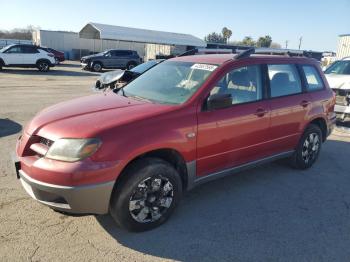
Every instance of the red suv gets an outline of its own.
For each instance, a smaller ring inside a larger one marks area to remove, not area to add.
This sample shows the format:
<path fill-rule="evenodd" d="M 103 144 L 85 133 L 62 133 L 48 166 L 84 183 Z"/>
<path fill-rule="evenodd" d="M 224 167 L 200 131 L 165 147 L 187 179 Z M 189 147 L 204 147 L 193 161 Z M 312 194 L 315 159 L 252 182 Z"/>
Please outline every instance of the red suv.
<path fill-rule="evenodd" d="M 256 50 L 252 49 L 236 55 L 226 54 L 183 56 L 165 61 L 149 70 L 121 89 L 80 98 L 52 106 L 39 113 L 26 127 L 17 144 L 17 175 L 26 191 L 35 199 L 53 209 L 69 213 L 83 213 L 104 214 L 109 212 L 120 226 L 133 231 L 141 231 L 153 228 L 165 222 L 179 202 L 183 192 L 205 182 L 260 164 L 282 158 L 289 158 L 293 167 L 303 169 L 311 167 L 319 155 L 322 144 L 330 133 L 335 121 L 334 107 L 336 99 L 316 61 L 305 57 L 297 57 L 290 53 L 277 55 L 262 55 Z"/>

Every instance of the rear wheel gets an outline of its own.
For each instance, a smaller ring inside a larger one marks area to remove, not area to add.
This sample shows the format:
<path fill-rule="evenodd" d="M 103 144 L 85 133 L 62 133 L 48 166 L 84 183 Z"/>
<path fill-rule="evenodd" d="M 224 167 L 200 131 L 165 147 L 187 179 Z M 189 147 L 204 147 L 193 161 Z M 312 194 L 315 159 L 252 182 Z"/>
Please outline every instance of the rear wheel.
<path fill-rule="evenodd" d="M 37 64 L 37 67 L 40 72 L 45 72 L 49 71 L 50 68 L 49 64 L 50 63 L 44 60 L 41 60 L 43 61 L 39 61 Z"/>
<path fill-rule="evenodd" d="M 318 157 L 322 146 L 322 132 L 320 128 L 316 125 L 310 124 L 306 129 L 300 140 L 297 148 L 291 159 L 291 165 L 295 168 L 301 169 L 305 169 L 309 168 L 314 164 Z"/>
<path fill-rule="evenodd" d="M 102 70 L 102 64 L 98 62 L 94 62 L 92 65 L 92 71 L 99 72 Z"/>
<path fill-rule="evenodd" d="M 126 67 L 128 70 L 129 70 L 135 67 L 136 66 L 138 65 L 134 62 L 129 62 Z"/>
<path fill-rule="evenodd" d="M 115 221 L 122 227 L 132 231 L 143 231 L 152 229 L 162 224 L 168 219 L 180 200 L 182 193 L 182 187 L 181 180 L 177 171 L 168 163 L 160 159 L 154 158 L 147 158 L 138 160 L 128 168 L 113 193 L 110 206 L 110 212 Z"/>

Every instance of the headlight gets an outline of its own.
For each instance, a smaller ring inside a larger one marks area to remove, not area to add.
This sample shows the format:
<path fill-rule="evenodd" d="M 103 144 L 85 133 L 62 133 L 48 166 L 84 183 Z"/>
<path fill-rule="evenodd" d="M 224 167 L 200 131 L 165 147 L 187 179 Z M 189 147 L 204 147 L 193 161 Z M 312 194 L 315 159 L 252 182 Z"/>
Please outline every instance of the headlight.
<path fill-rule="evenodd" d="M 95 153 L 102 143 L 98 138 L 83 139 L 63 138 L 54 142 L 52 146 L 49 149 L 45 156 L 47 158 L 64 161 L 69 162 L 73 162 L 81 160 L 90 156 Z"/>

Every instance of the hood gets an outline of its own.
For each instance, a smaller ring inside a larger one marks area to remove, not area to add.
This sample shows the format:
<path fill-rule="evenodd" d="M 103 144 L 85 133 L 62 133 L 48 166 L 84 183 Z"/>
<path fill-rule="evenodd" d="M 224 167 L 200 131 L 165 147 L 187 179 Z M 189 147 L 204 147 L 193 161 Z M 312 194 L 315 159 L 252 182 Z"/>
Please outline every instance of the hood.
<path fill-rule="evenodd" d="M 104 56 L 100 53 L 91 55 L 85 56 L 84 56 L 80 59 L 84 60 L 94 58 L 100 57 Z"/>
<path fill-rule="evenodd" d="M 333 89 L 343 89 L 350 90 L 350 75 L 334 74 L 325 74 L 326 77 L 330 87 Z"/>
<path fill-rule="evenodd" d="M 97 134 L 111 128 L 132 122 L 165 111 L 174 106 L 163 105 L 140 101 L 129 98 L 123 97 L 112 92 L 108 92 L 75 99 L 49 107 L 39 112 L 27 126 L 24 131 L 29 135 L 38 135 L 53 140 L 64 137 L 78 138 L 93 137 Z"/>

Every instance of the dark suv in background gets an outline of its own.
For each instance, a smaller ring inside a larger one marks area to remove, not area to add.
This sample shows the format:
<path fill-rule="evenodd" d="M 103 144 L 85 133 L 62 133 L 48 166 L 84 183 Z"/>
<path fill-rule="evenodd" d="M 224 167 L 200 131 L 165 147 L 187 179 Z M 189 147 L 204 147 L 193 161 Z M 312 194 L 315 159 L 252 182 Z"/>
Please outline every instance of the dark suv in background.
<path fill-rule="evenodd" d="M 119 68 L 124 69 L 130 69 L 136 66 L 141 63 L 141 59 L 139 55 L 138 55 L 136 51 L 128 50 L 107 50 L 97 54 L 81 57 L 81 64 L 83 69 L 95 71 L 100 71 L 104 68 L 111 69 Z"/>

